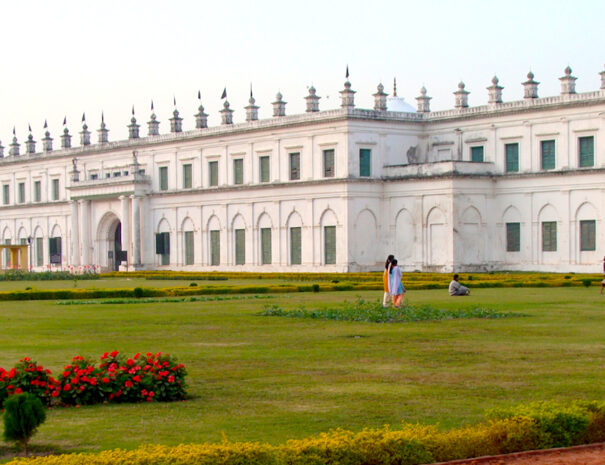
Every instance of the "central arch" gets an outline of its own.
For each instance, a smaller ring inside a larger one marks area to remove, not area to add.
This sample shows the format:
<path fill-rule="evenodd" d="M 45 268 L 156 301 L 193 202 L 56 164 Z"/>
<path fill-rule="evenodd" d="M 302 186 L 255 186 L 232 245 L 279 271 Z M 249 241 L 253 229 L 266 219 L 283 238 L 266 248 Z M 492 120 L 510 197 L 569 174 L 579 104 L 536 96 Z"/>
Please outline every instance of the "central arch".
<path fill-rule="evenodd" d="M 100 219 L 97 231 L 96 240 L 97 246 L 95 247 L 97 254 L 95 262 L 104 270 L 111 271 L 117 271 L 120 264 L 119 258 L 121 251 L 121 223 L 117 215 L 112 212 L 108 212 Z"/>

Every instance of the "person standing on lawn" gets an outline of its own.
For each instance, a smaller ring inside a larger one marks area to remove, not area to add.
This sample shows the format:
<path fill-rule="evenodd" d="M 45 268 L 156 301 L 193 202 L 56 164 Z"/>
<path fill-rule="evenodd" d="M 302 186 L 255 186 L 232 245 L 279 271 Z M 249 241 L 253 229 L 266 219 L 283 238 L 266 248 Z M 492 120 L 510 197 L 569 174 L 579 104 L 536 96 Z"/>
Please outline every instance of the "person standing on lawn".
<path fill-rule="evenodd" d="M 385 269 L 383 275 L 383 288 L 384 292 L 383 299 L 383 308 L 387 308 L 389 305 L 390 296 L 389 289 L 389 271 L 390 265 L 393 259 L 394 259 L 394 255 L 389 255 L 386 260 L 385 265 Z"/>
<path fill-rule="evenodd" d="M 401 305 L 406 291 L 402 284 L 401 278 L 402 274 L 401 270 L 398 266 L 398 263 L 396 259 L 393 259 L 390 266 L 389 279 L 389 292 L 392 297 L 392 303 L 395 308 L 399 308 Z"/>

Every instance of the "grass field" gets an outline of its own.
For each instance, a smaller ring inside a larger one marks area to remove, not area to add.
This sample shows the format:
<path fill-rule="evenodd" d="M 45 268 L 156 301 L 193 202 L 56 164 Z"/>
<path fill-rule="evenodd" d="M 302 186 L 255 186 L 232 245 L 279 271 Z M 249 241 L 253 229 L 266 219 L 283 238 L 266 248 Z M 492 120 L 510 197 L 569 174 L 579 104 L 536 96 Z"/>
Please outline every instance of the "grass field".
<path fill-rule="evenodd" d="M 300 293 L 245 300 L 123 305 L 58 305 L 49 301 L 2 302 L 0 309 L 0 366 L 8 368 L 25 355 L 58 373 L 73 355 L 97 356 L 115 349 L 130 354 L 149 351 L 170 352 L 188 367 L 189 401 L 167 404 L 109 405 L 75 408 L 53 408 L 33 442 L 64 451 L 91 451 L 118 447 L 133 448 L 142 443 L 220 442 L 224 434 L 230 440 L 281 442 L 338 427 L 353 429 L 407 421 L 439 424 L 446 428 L 477 422 L 488 408 L 544 399 L 605 399 L 604 345 L 605 323 L 605 296 L 598 295 L 598 288 L 476 289 L 469 298 L 450 298 L 444 290 L 408 292 L 408 302 L 444 308 L 477 305 L 526 316 L 494 320 L 472 319 L 386 324 L 258 316 L 266 304 L 289 308 L 325 308 L 342 304 L 342 299 L 381 299 L 381 292 Z M 100 281 L 81 283 L 83 287 Z"/>

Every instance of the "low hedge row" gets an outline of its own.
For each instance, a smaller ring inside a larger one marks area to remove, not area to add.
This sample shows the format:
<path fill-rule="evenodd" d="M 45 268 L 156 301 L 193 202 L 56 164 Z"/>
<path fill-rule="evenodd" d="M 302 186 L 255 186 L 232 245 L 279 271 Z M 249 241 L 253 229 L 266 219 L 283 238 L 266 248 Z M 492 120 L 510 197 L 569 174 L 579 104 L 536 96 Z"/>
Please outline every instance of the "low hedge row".
<path fill-rule="evenodd" d="M 9 465 L 213 465 L 415 465 L 536 449 L 568 446 L 605 440 L 605 403 L 593 402 L 576 402 L 569 405 L 550 403 L 536 403 L 505 411 L 492 412 L 482 424 L 442 432 L 433 426 L 404 424 L 397 430 L 386 427 L 355 432 L 339 429 L 308 438 L 289 441 L 277 446 L 259 443 L 230 443 L 169 446 L 148 445 L 129 451 L 119 449 L 97 453 L 69 454 L 28 459 L 20 458 L 12 460 Z"/>
<path fill-rule="evenodd" d="M 21 360 L 9 371 L 0 368 L 0 407 L 8 396 L 25 392 L 33 394 L 40 398 L 45 405 L 50 406 L 54 403 L 60 403 L 66 405 L 87 405 L 105 402 L 121 403 L 125 402 L 160 401 L 172 401 L 185 399 L 185 381 L 186 371 L 185 367 L 168 354 L 157 353 L 137 354 L 133 358 L 128 358 L 116 351 L 102 355 L 98 367 L 92 360 L 79 356 L 73 358 L 71 364 L 67 365 L 57 379 L 53 378 L 50 370 L 44 368 L 27 357 Z"/>
<path fill-rule="evenodd" d="M 87 272 L 79 274 L 75 274 L 69 271 L 54 271 L 34 272 L 19 270 L 7 270 L 0 273 L 0 281 L 39 281 L 62 280 L 90 280 L 99 279 L 99 275 L 95 273 Z"/>

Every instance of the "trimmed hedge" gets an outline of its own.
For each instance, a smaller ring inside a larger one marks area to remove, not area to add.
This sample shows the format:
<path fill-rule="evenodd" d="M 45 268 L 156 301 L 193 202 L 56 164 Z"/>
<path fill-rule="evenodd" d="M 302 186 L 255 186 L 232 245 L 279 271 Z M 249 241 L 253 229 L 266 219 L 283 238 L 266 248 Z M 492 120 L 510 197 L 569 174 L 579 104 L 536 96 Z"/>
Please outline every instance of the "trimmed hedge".
<path fill-rule="evenodd" d="M 9 461 L 10 465 L 216 465 L 414 465 L 531 450 L 605 441 L 605 402 L 584 402 L 563 405 L 554 403 L 536 403 L 490 413 L 487 420 L 477 425 L 442 432 L 436 426 L 425 426 L 404 423 L 400 429 L 394 430 L 388 427 L 353 432 L 339 429 L 308 438 L 293 440 L 277 446 L 259 443 L 234 443 L 181 445 L 174 447 L 158 445 L 148 445 L 129 451 L 117 449 L 98 453 L 69 454 L 28 459 L 20 458 Z"/>

